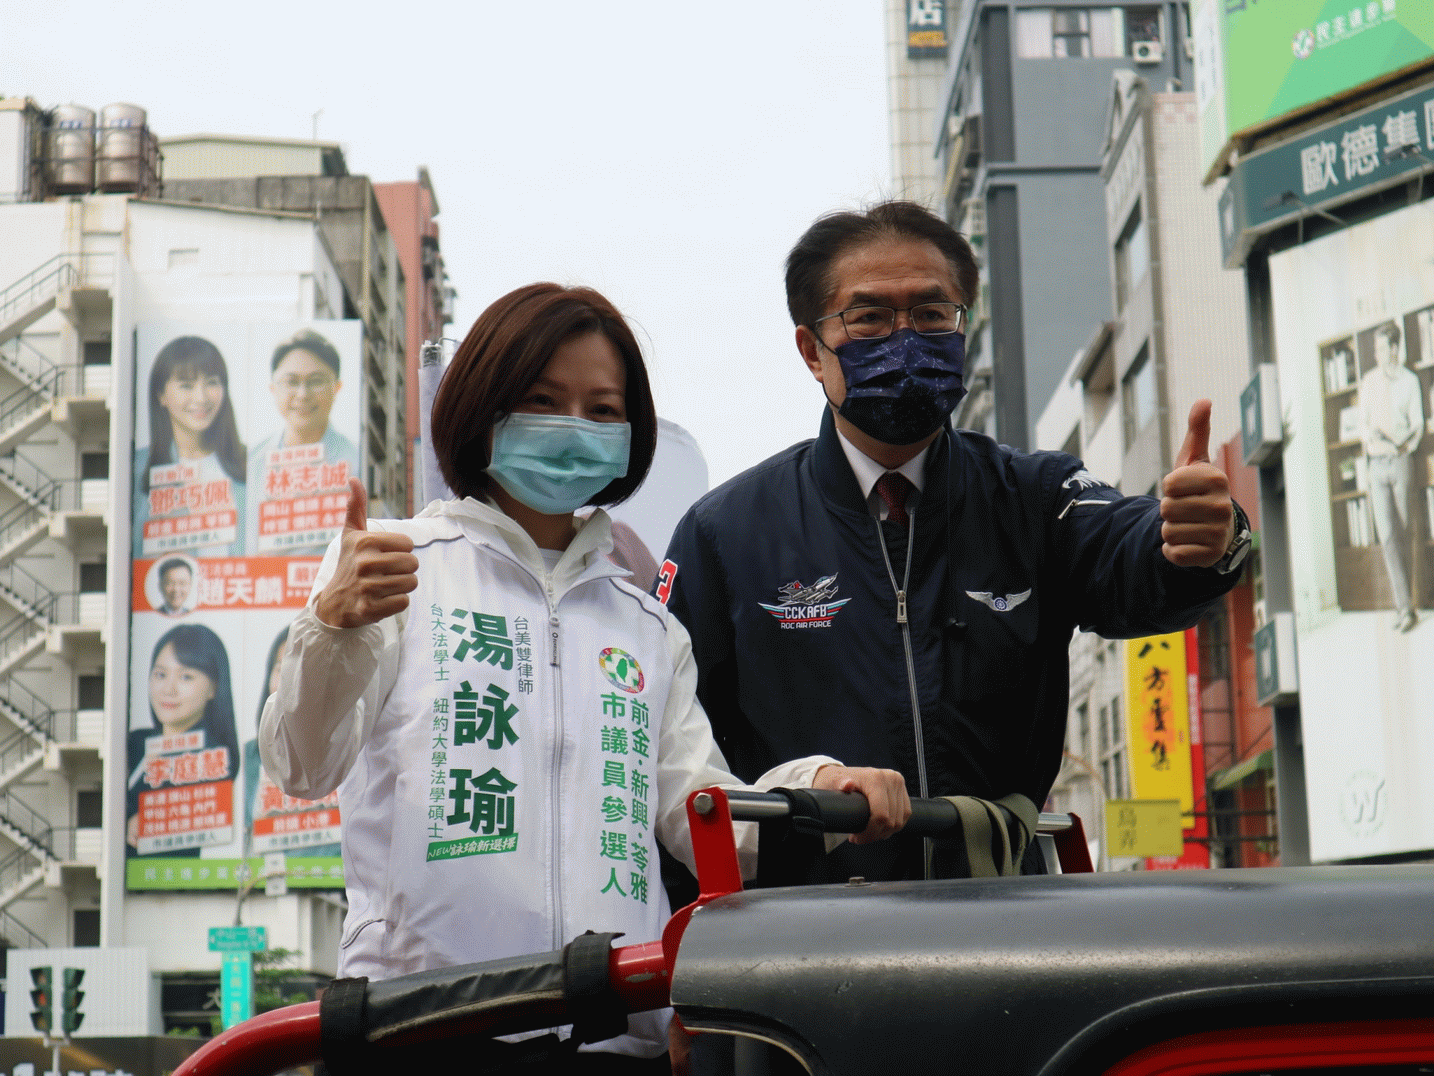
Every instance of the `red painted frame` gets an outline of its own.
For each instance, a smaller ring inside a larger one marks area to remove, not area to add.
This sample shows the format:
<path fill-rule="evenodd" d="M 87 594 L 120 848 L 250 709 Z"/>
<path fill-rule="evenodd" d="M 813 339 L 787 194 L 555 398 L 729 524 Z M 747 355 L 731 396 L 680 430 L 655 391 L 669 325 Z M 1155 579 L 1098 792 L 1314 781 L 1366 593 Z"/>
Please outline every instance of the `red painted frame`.
<path fill-rule="evenodd" d="M 1279 1071 L 1299 1068 L 1337 1071 L 1357 1066 L 1434 1063 L 1434 1018 L 1238 1028 L 1200 1033 L 1174 1039 L 1143 1049 L 1106 1070 L 1105 1076 L 1214 1076 L 1218 1074 Z"/>

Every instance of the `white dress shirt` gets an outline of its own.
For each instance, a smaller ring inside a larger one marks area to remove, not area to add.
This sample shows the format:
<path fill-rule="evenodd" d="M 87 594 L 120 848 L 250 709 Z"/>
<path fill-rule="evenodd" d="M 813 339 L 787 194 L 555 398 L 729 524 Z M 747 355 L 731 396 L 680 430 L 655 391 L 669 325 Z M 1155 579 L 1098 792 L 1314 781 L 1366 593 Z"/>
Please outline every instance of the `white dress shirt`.
<path fill-rule="evenodd" d="M 837 437 L 871 512 L 876 519 L 885 520 L 888 515 L 888 507 L 875 488 L 877 482 L 889 469 L 860 451 L 837 429 Z M 918 492 L 923 488 L 925 460 L 930 448 L 929 444 L 910 460 L 895 470 L 906 478 Z"/>

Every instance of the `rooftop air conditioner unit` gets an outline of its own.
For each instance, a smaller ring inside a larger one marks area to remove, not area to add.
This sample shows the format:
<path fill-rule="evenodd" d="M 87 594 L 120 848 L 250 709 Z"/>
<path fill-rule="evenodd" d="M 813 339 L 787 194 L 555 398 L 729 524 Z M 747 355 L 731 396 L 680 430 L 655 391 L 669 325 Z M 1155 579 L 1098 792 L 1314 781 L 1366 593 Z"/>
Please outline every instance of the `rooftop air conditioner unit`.
<path fill-rule="evenodd" d="M 1163 44 L 1158 41 L 1135 41 L 1132 46 L 1132 55 L 1135 63 L 1144 65 L 1157 64 L 1163 61 Z"/>

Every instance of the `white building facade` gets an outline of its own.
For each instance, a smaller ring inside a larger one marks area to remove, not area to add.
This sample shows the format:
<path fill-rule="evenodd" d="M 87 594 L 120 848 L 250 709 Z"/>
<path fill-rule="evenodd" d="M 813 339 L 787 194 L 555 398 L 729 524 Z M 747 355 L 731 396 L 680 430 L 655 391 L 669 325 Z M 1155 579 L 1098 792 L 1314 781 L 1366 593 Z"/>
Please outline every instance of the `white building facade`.
<path fill-rule="evenodd" d="M 1188 409 L 1198 397 L 1212 399 L 1211 451 L 1240 431 L 1240 393 L 1248 379 L 1245 294 L 1239 274 L 1221 269 L 1217 207 L 1221 189 L 1201 187 L 1198 165 L 1199 142 L 1193 93 L 1151 93 L 1144 80 L 1125 70 L 1112 77 L 1101 172 L 1105 185 L 1110 284 L 1116 319 L 1096 326 L 1088 343 L 1073 357 L 1036 425 L 1036 448 L 1065 450 L 1083 459 L 1091 473 L 1128 494 L 1160 494 L 1159 483 L 1171 469 L 1186 434 Z M 1132 796 L 1125 659 L 1120 644 L 1079 632 L 1071 643 L 1071 680 L 1066 761 L 1052 793 L 1053 808 L 1096 820 L 1091 835 L 1100 834 L 1101 801 Z"/>
<path fill-rule="evenodd" d="M 144 892 L 126 890 L 127 719 L 145 685 L 131 683 L 130 620 L 136 342 L 143 326 L 159 323 L 297 323 L 343 318 L 344 284 L 311 215 L 137 200 L 123 194 L 90 194 L 0 207 L 0 482 L 0 935 L 11 947 L 120 946 L 144 949 L 153 973 L 217 976 L 220 955 L 207 949 L 207 928 L 235 922 L 239 886 L 202 892 Z M 341 890 L 296 890 L 265 898 L 262 883 L 244 904 L 243 921 L 267 927 L 270 947 L 296 950 L 298 967 L 320 974 L 333 973 L 342 918 Z M 269 382 L 265 367 L 229 371 L 232 386 Z"/>

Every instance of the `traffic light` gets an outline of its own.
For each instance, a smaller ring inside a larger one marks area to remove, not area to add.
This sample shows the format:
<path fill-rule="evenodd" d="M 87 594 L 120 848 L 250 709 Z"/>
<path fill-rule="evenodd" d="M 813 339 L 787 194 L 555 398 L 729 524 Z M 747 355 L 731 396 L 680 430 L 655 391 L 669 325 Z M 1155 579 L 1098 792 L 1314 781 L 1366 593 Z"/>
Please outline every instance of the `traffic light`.
<path fill-rule="evenodd" d="M 78 989 L 82 982 L 85 973 L 83 969 L 66 967 L 63 971 L 63 980 L 61 1026 L 64 1035 L 68 1036 L 78 1030 L 84 1020 L 84 1015 L 79 1009 L 84 997 L 84 992 Z"/>
<path fill-rule="evenodd" d="M 52 1026 L 53 1002 L 53 968 L 48 966 L 38 966 L 29 968 L 34 988 L 30 992 L 33 1007 L 30 1016 L 34 1029 L 44 1035 L 48 1036 Z"/>

